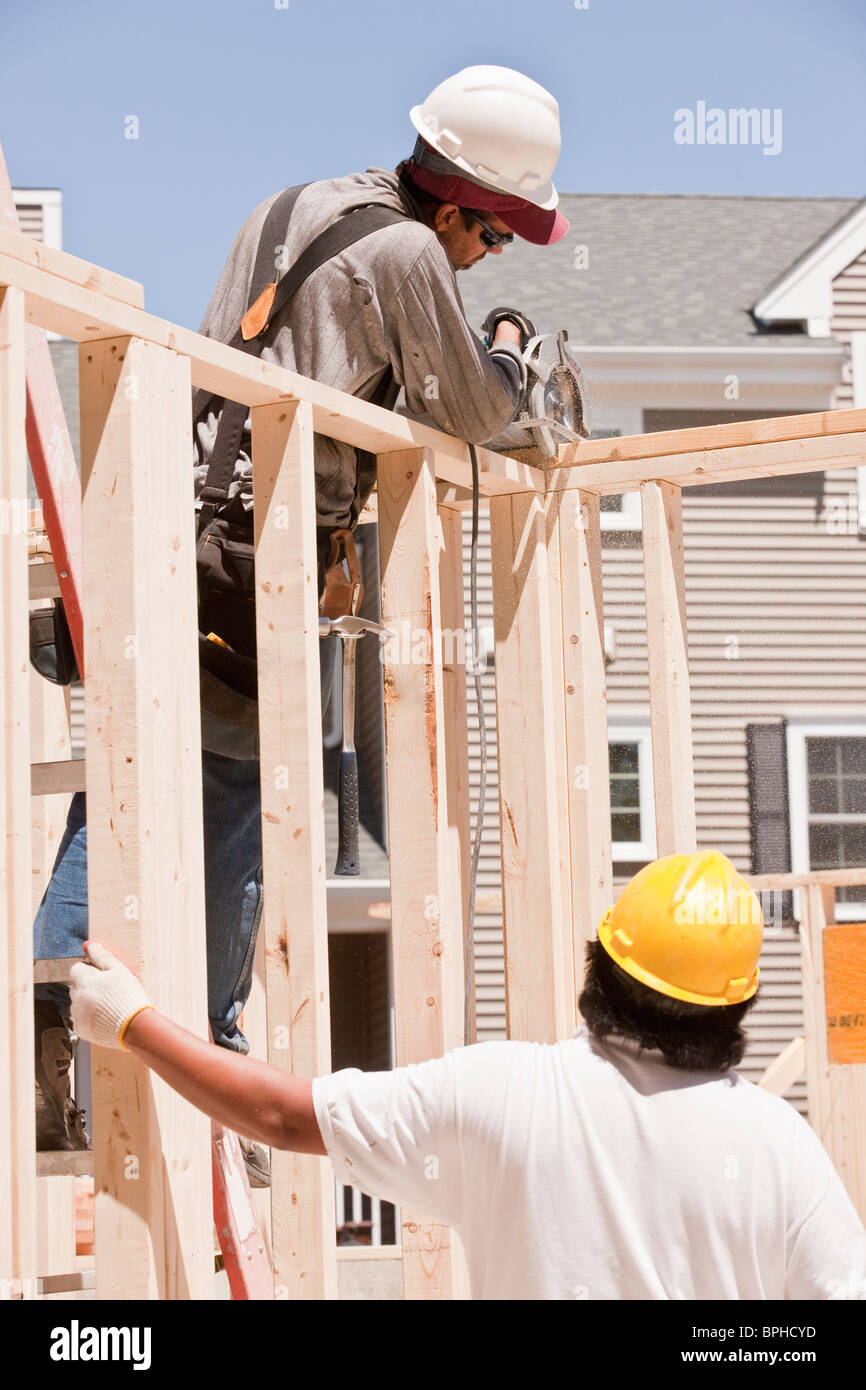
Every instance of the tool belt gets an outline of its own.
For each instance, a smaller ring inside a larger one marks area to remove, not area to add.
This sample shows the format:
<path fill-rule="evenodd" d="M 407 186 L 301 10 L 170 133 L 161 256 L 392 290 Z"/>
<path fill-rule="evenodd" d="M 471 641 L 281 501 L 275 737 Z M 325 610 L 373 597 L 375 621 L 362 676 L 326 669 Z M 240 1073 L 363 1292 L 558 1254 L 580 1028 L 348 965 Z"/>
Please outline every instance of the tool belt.
<path fill-rule="evenodd" d="M 251 511 L 246 513 L 237 498 L 234 502 L 200 534 L 197 550 L 199 606 L 199 657 L 203 747 L 236 759 L 258 758 L 258 719 L 254 560 Z M 321 608 L 329 616 L 349 609 L 357 565 L 351 531 L 317 528 L 318 592 Z M 343 561 L 348 561 L 350 577 L 347 581 Z"/>
<path fill-rule="evenodd" d="M 47 680 L 60 686 L 68 686 L 80 680 L 75 653 L 62 599 L 55 596 L 50 607 L 31 610 L 29 616 L 29 634 L 30 660 L 35 669 Z"/>

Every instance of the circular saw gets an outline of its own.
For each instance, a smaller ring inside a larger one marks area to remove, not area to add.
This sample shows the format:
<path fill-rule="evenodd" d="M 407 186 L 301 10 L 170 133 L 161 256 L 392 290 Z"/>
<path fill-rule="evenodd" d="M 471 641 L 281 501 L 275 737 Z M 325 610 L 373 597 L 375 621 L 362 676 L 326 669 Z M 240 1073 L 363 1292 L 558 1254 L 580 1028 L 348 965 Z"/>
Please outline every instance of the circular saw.
<path fill-rule="evenodd" d="M 556 333 L 536 334 L 528 339 L 521 352 L 527 371 L 527 387 L 515 418 L 504 432 L 485 446 L 494 450 L 537 449 L 547 457 L 555 457 L 559 443 L 571 443 L 589 437 L 588 412 L 583 378 L 578 362 L 567 346 L 568 334 L 564 328 Z"/>

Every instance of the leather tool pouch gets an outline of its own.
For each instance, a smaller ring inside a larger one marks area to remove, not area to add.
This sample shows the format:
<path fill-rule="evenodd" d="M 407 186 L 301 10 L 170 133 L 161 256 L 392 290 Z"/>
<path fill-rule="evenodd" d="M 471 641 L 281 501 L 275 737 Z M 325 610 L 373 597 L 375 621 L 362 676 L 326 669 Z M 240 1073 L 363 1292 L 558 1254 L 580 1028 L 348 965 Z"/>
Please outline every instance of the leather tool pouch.
<path fill-rule="evenodd" d="M 80 680 L 74 649 L 62 601 L 58 596 L 52 600 L 52 607 L 32 610 L 29 615 L 29 636 L 31 665 L 45 678 L 56 685 L 68 686 Z"/>

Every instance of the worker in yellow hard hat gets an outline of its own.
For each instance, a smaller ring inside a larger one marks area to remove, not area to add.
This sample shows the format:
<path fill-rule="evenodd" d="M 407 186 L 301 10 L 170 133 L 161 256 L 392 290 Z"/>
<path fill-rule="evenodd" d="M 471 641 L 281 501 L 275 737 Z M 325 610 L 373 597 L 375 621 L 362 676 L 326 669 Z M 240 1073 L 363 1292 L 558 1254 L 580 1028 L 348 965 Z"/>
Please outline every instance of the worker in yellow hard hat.
<path fill-rule="evenodd" d="M 603 919 L 590 947 L 581 1005 L 584 1023 L 573 1037 L 547 1046 L 527 1041 L 485 1042 L 421 1063 L 369 1074 L 351 1068 L 309 1081 L 203 1042 L 155 1013 L 142 987 L 128 969 L 97 944 L 87 948 L 92 964 L 73 966 L 72 1013 L 79 1034 L 105 1047 L 126 1047 L 202 1110 L 264 1144 L 329 1158 L 338 1176 L 365 1192 L 455 1228 L 467 1256 L 473 1297 L 483 1299 L 714 1300 L 866 1298 L 866 1231 L 816 1134 L 787 1101 L 753 1085 L 732 1069 L 744 1054 L 742 1020 L 756 996 L 763 921 L 756 896 L 724 856 L 711 852 L 664 858 L 641 869 Z"/>
<path fill-rule="evenodd" d="M 661 1051 L 668 1065 L 712 1070 L 738 1065 L 746 1045 L 740 1022 L 753 1002 L 758 986 L 763 917 L 759 899 L 727 858 L 716 851 L 667 857 L 648 864 L 633 878 L 599 924 L 597 940 L 589 944 L 587 977 L 579 1005 L 582 1016 L 598 1039 L 614 1033 L 650 1043 Z"/>

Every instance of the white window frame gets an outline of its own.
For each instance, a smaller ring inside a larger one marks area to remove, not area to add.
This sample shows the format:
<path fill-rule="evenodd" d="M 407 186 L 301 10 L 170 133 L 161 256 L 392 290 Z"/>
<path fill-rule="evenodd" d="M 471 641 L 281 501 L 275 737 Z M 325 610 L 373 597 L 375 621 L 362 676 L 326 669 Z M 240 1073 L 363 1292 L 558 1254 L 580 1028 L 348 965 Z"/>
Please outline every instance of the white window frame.
<path fill-rule="evenodd" d="M 640 493 L 636 491 L 631 491 L 622 494 L 622 509 L 618 511 L 600 511 L 601 531 L 627 531 L 640 532 L 642 528 L 642 518 Z"/>
<path fill-rule="evenodd" d="M 806 750 L 806 739 L 810 737 L 853 737 L 866 738 L 866 722 L 859 722 L 848 719 L 828 717 L 820 720 L 791 720 L 787 723 L 786 740 L 788 775 L 789 819 L 792 873 L 810 873 L 808 827 L 808 776 Z M 866 915 L 866 904 L 836 902 L 836 918 L 838 922 L 862 920 Z M 795 891 L 795 913 L 799 917 L 798 895 Z"/>
<path fill-rule="evenodd" d="M 649 722 L 635 722 L 627 723 L 612 719 L 608 728 L 608 743 L 637 743 L 638 749 L 639 804 L 641 820 L 642 836 L 640 842 L 626 841 L 612 841 L 612 857 L 614 862 L 649 862 L 656 858 L 656 833 L 652 769 L 652 754 L 651 731 Z"/>

